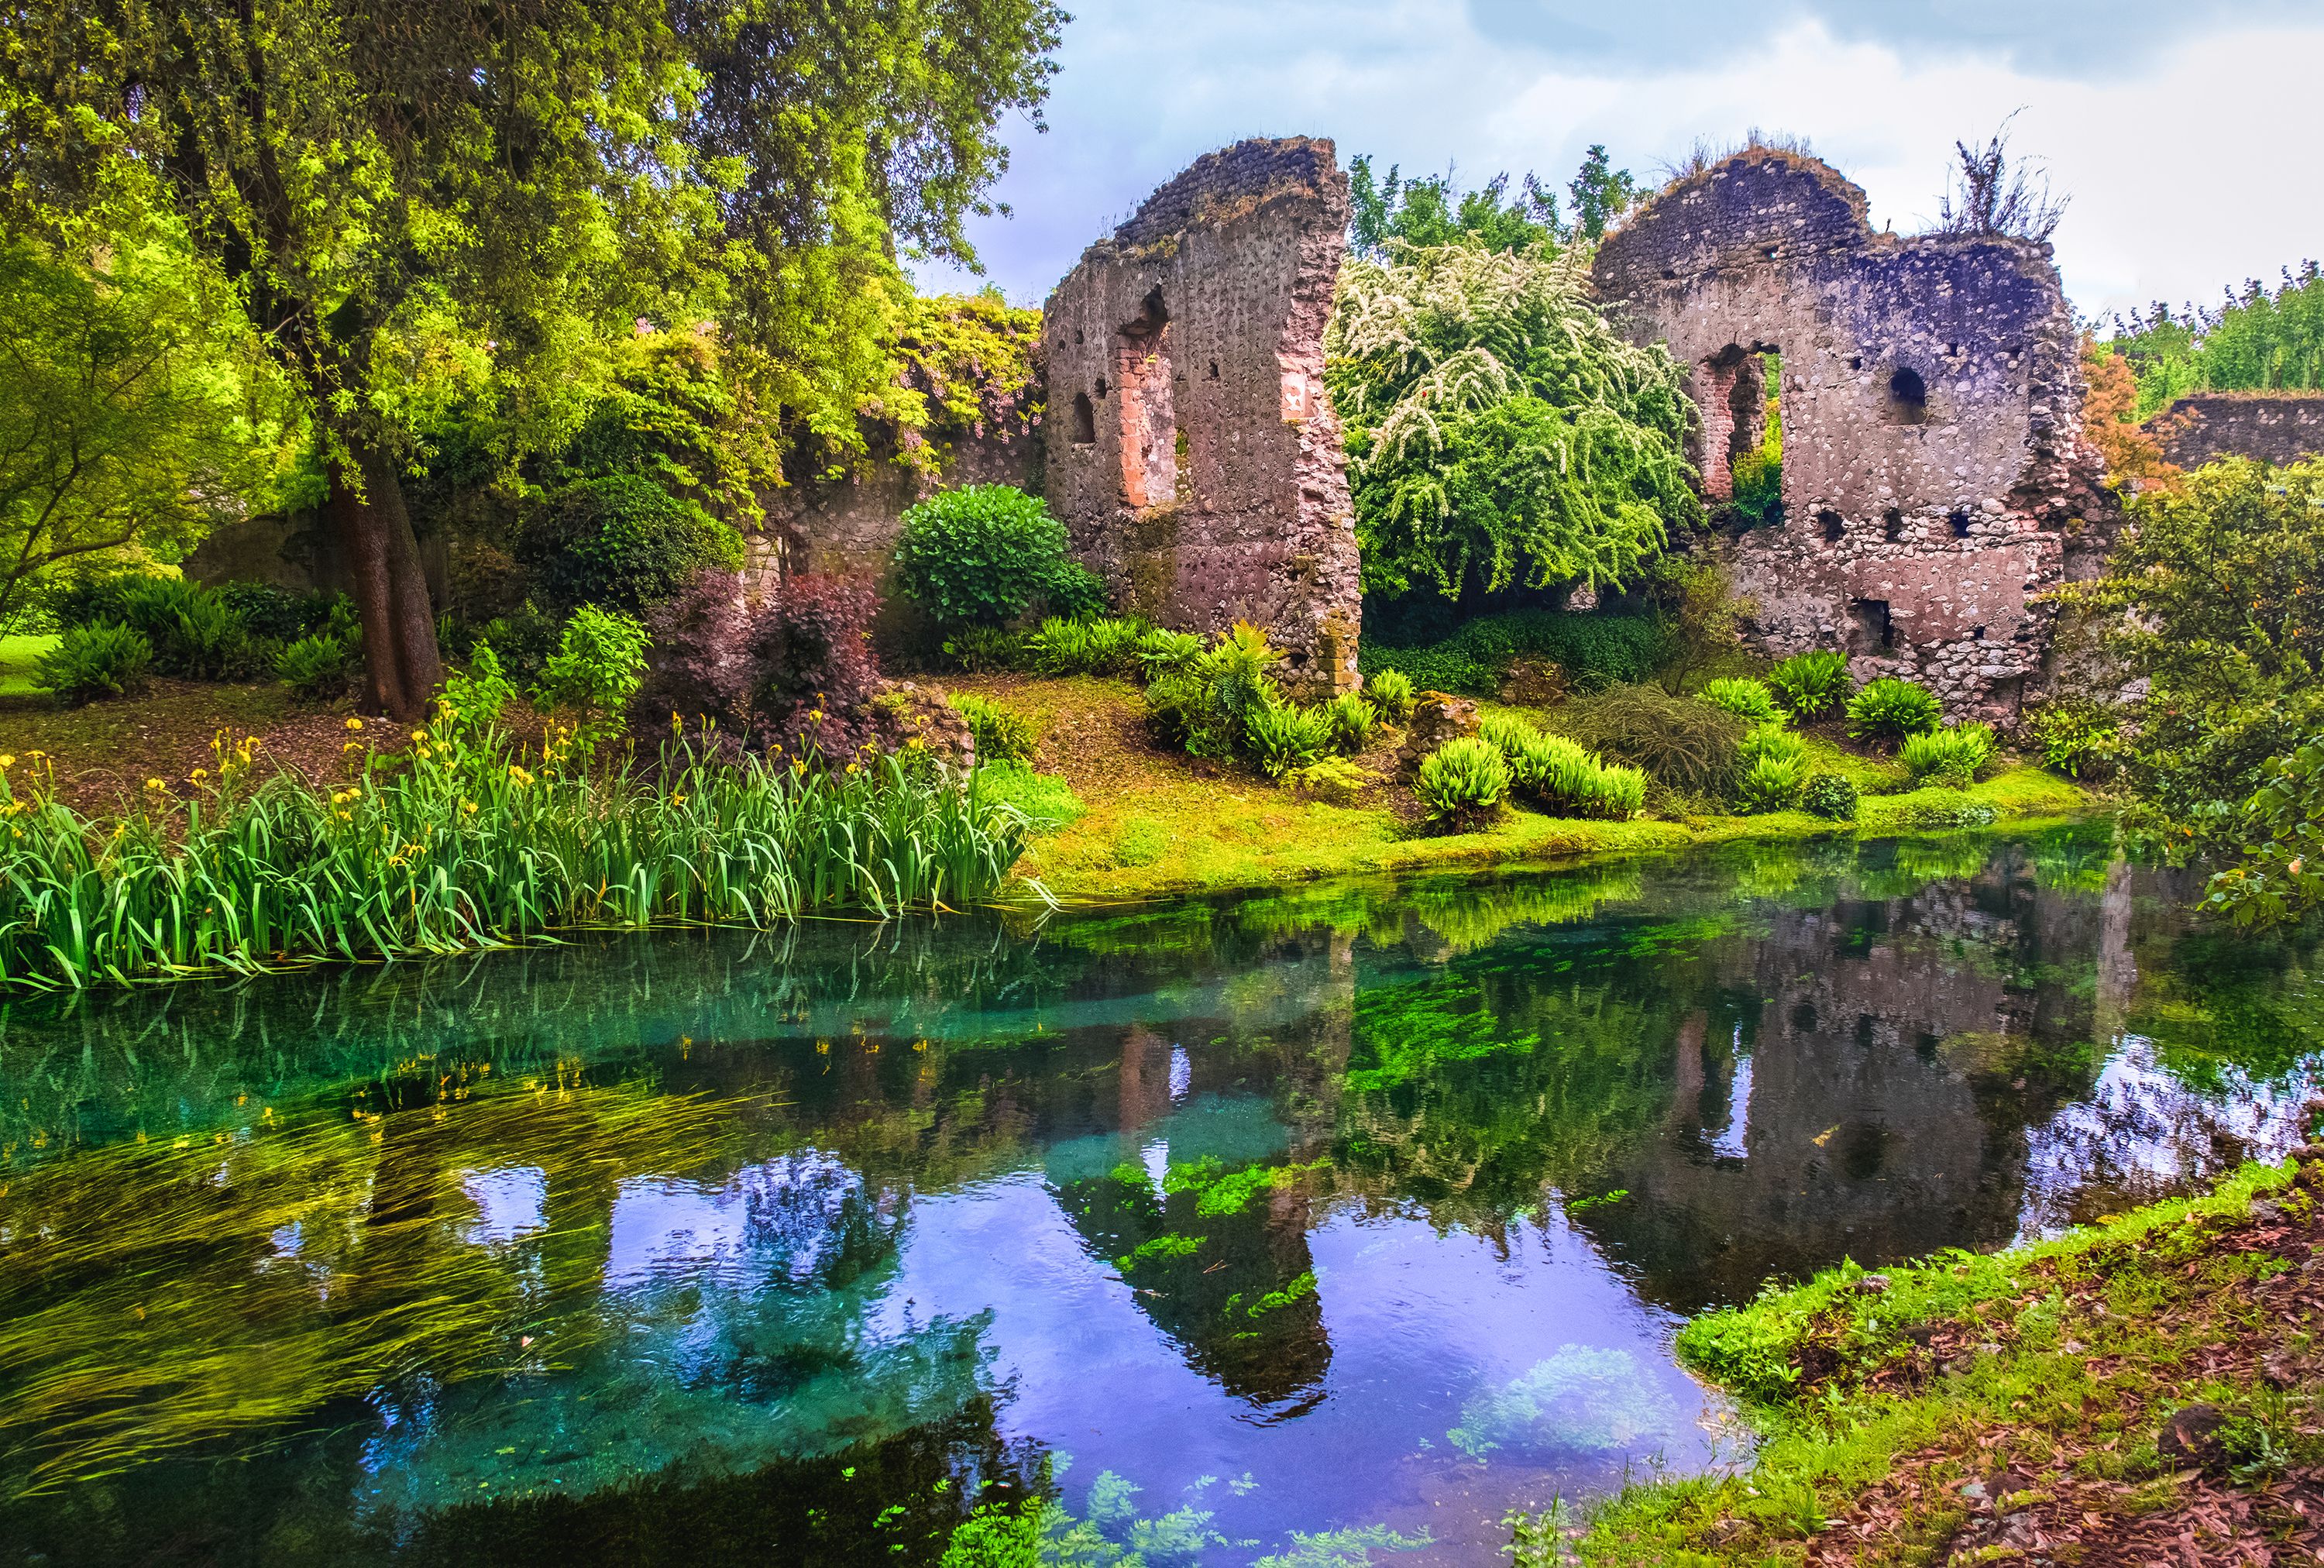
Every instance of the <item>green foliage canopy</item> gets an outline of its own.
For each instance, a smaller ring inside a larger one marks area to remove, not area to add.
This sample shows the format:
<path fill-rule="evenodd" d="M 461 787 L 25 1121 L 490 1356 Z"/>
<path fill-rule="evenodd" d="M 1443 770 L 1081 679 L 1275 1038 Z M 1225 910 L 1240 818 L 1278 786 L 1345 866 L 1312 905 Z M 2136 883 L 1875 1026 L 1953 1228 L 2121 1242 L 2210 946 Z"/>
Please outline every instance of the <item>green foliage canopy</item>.
<path fill-rule="evenodd" d="M 2324 728 L 2324 462 L 2273 469 L 2246 459 L 2228 459 L 2194 470 L 2178 488 L 2144 492 L 2129 503 L 2133 521 L 2099 579 L 2055 590 L 2061 604 L 2100 615 L 2103 641 L 2132 677 L 2149 683 L 2120 743 L 2123 774 L 2138 798 L 2126 822 L 2174 847 L 2233 851 L 2245 842 L 2245 808 L 2271 760 L 2288 757 Z"/>
<path fill-rule="evenodd" d="M 1336 313 L 1326 339 L 1326 381 L 1345 423 L 1366 591 L 1398 595 L 1425 585 L 1452 598 L 1469 589 L 1626 583 L 1665 548 L 1668 526 L 1699 527 L 1704 517 L 1682 447 L 1694 413 L 1682 389 L 1682 371 L 1664 347 L 1637 348 L 1616 335 L 1587 296 L 1577 259 L 1456 244 L 1400 251 L 1393 261 L 1354 259 L 1342 270 Z"/>
<path fill-rule="evenodd" d="M 2137 382 L 2136 417 L 2145 419 L 2184 393 L 2200 390 L 2324 390 L 2324 267 L 2311 258 L 2296 271 L 2287 267 L 2273 290 L 2255 278 L 2209 309 L 2189 304 L 2175 312 L 2164 302 L 2116 319 L 2107 346 L 2126 356 Z"/>

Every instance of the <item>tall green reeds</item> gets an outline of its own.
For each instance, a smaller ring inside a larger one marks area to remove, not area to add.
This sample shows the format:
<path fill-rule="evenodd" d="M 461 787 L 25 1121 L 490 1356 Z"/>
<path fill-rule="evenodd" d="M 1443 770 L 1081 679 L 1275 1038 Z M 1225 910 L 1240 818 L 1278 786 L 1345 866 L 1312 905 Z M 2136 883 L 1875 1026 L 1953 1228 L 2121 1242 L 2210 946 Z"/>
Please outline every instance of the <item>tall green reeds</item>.
<path fill-rule="evenodd" d="M 217 747 L 217 770 L 197 770 L 189 799 L 151 779 L 140 805 L 108 827 L 57 800 L 43 765 L 0 768 L 0 985 L 81 986 L 211 972 L 252 972 L 322 959 L 375 959 L 505 945 L 560 929 L 714 923 L 769 924 L 828 907 L 888 915 L 983 899 L 998 890 L 1028 835 L 1023 816 L 922 752 L 872 756 L 837 769 L 718 753 L 675 736 L 656 767 L 589 766 L 563 730 L 533 752 L 449 712 L 392 759 L 350 741 L 351 777 L 337 789 L 319 789 L 289 775 L 254 782 L 254 742 Z"/>

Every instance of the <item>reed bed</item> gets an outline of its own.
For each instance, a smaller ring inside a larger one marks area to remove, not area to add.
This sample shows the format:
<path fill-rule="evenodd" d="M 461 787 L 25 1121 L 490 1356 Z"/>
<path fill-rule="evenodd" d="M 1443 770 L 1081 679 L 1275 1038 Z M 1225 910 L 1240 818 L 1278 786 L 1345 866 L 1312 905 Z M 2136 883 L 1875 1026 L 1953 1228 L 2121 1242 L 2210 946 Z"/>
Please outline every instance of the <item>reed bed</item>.
<path fill-rule="evenodd" d="M 697 924 L 773 925 L 817 909 L 855 909 L 885 917 L 989 899 L 1013 867 L 1029 831 L 1022 816 L 925 752 L 865 756 L 843 767 L 720 753 L 709 736 L 672 735 L 655 765 L 591 761 L 586 739 L 563 729 L 530 749 L 448 710 L 392 758 L 351 738 L 348 778 L 328 789 L 287 774 L 260 779 L 254 740 L 216 745 L 216 768 L 196 770 L 182 796 L 156 778 L 116 822 L 92 820 L 56 798 L 51 761 L 0 757 L 0 986 L 77 987 L 215 973 L 253 973 L 327 960 L 374 960 L 505 945 L 565 930 Z"/>

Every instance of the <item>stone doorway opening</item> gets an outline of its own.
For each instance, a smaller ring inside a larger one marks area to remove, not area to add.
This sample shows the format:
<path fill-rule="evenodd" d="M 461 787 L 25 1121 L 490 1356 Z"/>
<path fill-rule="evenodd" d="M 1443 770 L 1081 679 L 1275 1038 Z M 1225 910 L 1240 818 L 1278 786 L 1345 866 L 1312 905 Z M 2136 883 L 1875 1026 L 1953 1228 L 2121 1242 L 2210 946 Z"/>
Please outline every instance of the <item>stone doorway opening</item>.
<path fill-rule="evenodd" d="M 1158 284 L 1146 295 L 1138 316 L 1120 328 L 1113 343 L 1121 438 L 1122 492 L 1125 504 L 1134 510 L 1172 505 L 1177 498 L 1180 459 L 1169 338 L 1169 312 Z"/>
<path fill-rule="evenodd" d="M 1701 466 L 1705 494 L 1715 502 L 1728 502 L 1751 523 L 1780 524 L 1782 518 L 1781 479 L 1782 432 L 1781 415 L 1782 359 L 1778 346 L 1756 339 L 1751 345 L 1731 344 L 1699 365 L 1696 377 L 1702 423 Z"/>

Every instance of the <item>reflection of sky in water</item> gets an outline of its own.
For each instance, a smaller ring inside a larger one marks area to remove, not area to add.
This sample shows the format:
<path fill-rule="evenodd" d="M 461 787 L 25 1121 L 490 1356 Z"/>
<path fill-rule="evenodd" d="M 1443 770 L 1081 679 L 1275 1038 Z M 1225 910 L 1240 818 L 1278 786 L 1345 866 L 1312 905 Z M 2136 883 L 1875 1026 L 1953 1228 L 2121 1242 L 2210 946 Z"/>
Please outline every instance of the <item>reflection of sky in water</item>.
<path fill-rule="evenodd" d="M 2301 1142 L 2300 1111 L 2319 1081 L 2307 1072 L 2271 1084 L 2235 1079 L 2215 1092 L 2197 1093 L 2158 1065 L 2153 1041 L 2130 1034 L 2120 1038 L 2089 1093 L 2030 1130 L 2019 1241 L 2040 1239 L 2098 1214 L 2144 1202 L 2172 1189 L 2186 1177 L 2218 1169 L 2224 1149 L 2276 1150 Z"/>
<path fill-rule="evenodd" d="M 547 1174 L 536 1167 L 511 1167 L 467 1173 L 461 1181 L 462 1191 L 477 1207 L 477 1217 L 463 1234 L 464 1241 L 475 1245 L 507 1244 L 546 1229 Z"/>

